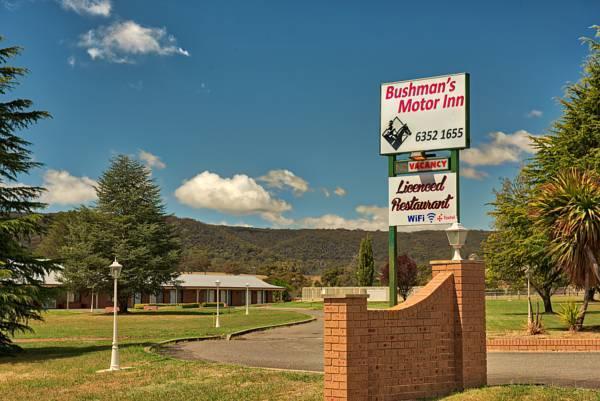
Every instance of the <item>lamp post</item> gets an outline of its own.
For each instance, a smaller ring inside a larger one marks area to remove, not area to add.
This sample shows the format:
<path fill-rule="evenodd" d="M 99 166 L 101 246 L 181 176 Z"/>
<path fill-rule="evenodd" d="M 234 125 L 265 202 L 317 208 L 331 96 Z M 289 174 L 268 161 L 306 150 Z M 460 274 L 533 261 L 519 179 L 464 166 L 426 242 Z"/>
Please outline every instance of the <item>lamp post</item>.
<path fill-rule="evenodd" d="M 531 325 L 532 321 L 532 310 L 530 292 L 530 266 L 526 266 L 527 284 L 527 290 L 528 310 L 528 325 Z"/>
<path fill-rule="evenodd" d="M 247 283 L 245 284 L 246 288 L 246 309 L 245 314 L 248 315 L 249 315 L 249 283 Z"/>
<path fill-rule="evenodd" d="M 468 231 L 461 223 L 455 222 L 452 226 L 445 230 L 447 235 L 450 246 L 454 249 L 454 254 L 452 260 L 457 261 L 463 260 L 460 253 L 460 248 L 462 248 L 465 244 Z"/>
<path fill-rule="evenodd" d="M 220 309 L 219 310 L 220 304 L 220 280 L 216 280 L 215 282 L 216 286 L 216 304 L 217 304 L 215 327 L 218 328 L 220 327 L 219 315 Z"/>
<path fill-rule="evenodd" d="M 117 337 L 117 282 L 122 270 L 122 265 L 118 263 L 116 257 L 113 263 L 109 266 L 110 270 L 110 273 L 114 280 L 113 310 L 113 338 L 112 345 L 111 362 L 109 370 L 111 371 L 120 370 L 119 352 L 118 348 Z"/>

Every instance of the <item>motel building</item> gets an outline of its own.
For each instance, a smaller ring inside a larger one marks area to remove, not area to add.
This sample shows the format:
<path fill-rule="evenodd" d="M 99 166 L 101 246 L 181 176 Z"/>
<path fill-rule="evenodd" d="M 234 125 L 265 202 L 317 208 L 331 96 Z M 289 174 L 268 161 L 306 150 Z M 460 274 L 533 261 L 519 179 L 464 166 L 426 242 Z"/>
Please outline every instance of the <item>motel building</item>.
<path fill-rule="evenodd" d="M 199 273 L 183 273 L 170 283 L 164 284 L 158 294 L 137 294 L 128 301 L 131 308 L 136 304 L 171 304 L 217 302 L 217 289 L 216 280 L 220 282 L 219 286 L 220 292 L 218 300 L 228 306 L 243 306 L 246 302 L 246 291 L 248 287 L 250 304 L 264 304 L 276 302 L 281 299 L 281 294 L 284 288 L 267 283 L 257 276 L 244 274 L 236 275 L 208 272 Z M 91 305 L 92 295 L 91 291 L 72 292 L 58 291 L 56 297 L 50 300 L 46 306 L 51 309 L 78 309 L 113 307 L 112 294 L 104 293 L 94 294 L 94 305 Z M 44 286 L 59 289 L 63 286 L 57 274 L 53 273 L 44 279 Z"/>

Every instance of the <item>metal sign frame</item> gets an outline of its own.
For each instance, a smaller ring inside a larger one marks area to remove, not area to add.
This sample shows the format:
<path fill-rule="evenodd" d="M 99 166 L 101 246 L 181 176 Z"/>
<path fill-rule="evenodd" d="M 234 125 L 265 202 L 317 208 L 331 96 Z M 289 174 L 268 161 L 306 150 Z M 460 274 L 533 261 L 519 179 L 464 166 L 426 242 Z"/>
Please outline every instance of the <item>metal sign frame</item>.
<path fill-rule="evenodd" d="M 456 184 L 457 220 L 461 222 L 460 201 L 460 175 L 459 171 L 460 159 L 460 149 L 470 148 L 470 73 L 463 73 L 465 77 L 465 124 L 466 146 L 463 148 L 452 148 L 454 149 L 442 148 L 428 149 L 423 152 L 450 150 L 449 167 L 449 171 L 456 174 Z M 389 306 L 397 306 L 397 226 L 389 226 L 388 237 L 389 277 Z M 378 147 L 379 145 L 379 154 L 388 158 L 388 177 L 394 177 L 401 174 L 396 171 L 397 156 L 403 154 L 408 154 L 406 151 L 394 153 L 381 154 L 381 138 L 382 134 L 380 126 Z M 436 78 L 444 76 L 458 75 L 460 74 L 448 74 L 435 77 L 420 78 L 425 79 Z M 380 111 L 382 97 L 381 93 L 382 87 L 380 84 Z M 400 83 L 405 81 L 396 81 Z"/>

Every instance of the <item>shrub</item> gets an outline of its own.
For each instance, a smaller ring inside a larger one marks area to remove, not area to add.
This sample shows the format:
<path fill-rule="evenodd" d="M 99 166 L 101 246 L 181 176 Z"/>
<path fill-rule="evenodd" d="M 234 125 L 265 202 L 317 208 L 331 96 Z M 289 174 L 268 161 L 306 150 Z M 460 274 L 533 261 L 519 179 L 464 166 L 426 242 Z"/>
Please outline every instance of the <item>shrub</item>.
<path fill-rule="evenodd" d="M 536 305 L 536 313 L 534 317 L 533 310 L 530 299 L 528 303 L 529 312 L 532 317 L 532 321 L 527 323 L 527 334 L 532 335 L 542 334 L 544 331 L 542 320 L 539 311 L 539 301 Z"/>
<path fill-rule="evenodd" d="M 572 302 L 567 302 L 569 303 L 561 304 L 561 310 L 558 314 L 560 318 L 563 322 L 567 324 L 570 331 L 577 331 L 578 326 L 577 325 L 577 321 L 579 317 L 580 312 L 580 308 L 576 303 Z"/>
<path fill-rule="evenodd" d="M 217 303 L 215 302 L 204 302 L 203 304 L 202 302 L 202 307 L 212 308 L 216 308 L 217 307 Z M 221 302 L 219 302 L 219 306 L 221 307 L 225 307 L 226 306 L 225 303 Z"/>
<path fill-rule="evenodd" d="M 146 306 L 171 307 L 176 306 L 183 308 L 197 308 L 201 305 L 198 303 L 180 303 L 176 304 L 164 303 L 144 303 L 142 304 L 134 304 L 134 309 L 144 309 L 145 305 Z"/>

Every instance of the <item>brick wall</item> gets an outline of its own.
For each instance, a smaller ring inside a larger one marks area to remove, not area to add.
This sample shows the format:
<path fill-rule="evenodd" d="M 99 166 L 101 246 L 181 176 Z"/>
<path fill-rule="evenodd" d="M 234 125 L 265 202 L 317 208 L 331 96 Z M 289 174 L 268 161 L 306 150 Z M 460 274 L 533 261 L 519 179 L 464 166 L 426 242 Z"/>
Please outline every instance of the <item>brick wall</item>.
<path fill-rule="evenodd" d="M 507 338 L 487 339 L 487 348 L 488 352 L 575 352 L 600 352 L 600 339 L 596 338 L 580 339 L 571 339 L 567 338 L 563 339 L 540 338 L 522 339 Z"/>
<path fill-rule="evenodd" d="M 485 305 L 484 270 L 482 263 L 470 261 L 432 261 L 432 280 L 408 301 L 388 310 L 367 310 L 366 295 L 350 295 L 326 298 L 324 306 L 324 392 L 326 401 L 391 401 L 439 396 L 459 389 L 486 385 Z"/>

